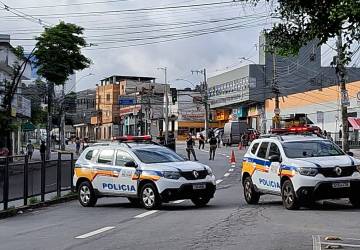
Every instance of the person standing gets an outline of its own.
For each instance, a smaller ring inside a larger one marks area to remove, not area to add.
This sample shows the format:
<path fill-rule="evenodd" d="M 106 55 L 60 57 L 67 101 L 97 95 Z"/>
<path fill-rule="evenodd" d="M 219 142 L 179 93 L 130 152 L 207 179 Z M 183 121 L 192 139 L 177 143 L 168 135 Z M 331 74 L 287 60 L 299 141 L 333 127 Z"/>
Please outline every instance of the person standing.
<path fill-rule="evenodd" d="M 34 151 L 34 147 L 32 143 L 31 144 L 31 140 L 29 140 L 27 146 L 26 145 L 26 150 L 28 157 L 29 160 L 33 159 L 32 158 L 33 153 Z"/>
<path fill-rule="evenodd" d="M 200 150 L 202 146 L 202 149 L 204 149 L 205 143 L 205 139 L 202 133 L 200 133 L 199 144 L 199 148 Z"/>
<path fill-rule="evenodd" d="M 80 138 L 78 137 L 77 136 L 75 141 L 76 147 L 76 154 L 79 155 L 80 148 L 81 144 Z"/>
<path fill-rule="evenodd" d="M 210 150 L 209 152 L 210 156 L 209 160 L 214 160 L 216 150 L 218 141 L 217 140 L 215 136 L 214 136 L 210 138 L 209 141 L 210 146 Z"/>
<path fill-rule="evenodd" d="M 44 141 L 41 141 L 40 149 L 41 161 L 44 162 L 45 162 L 46 146 Z"/>
<path fill-rule="evenodd" d="M 193 138 L 192 139 L 192 135 L 193 134 L 189 133 L 186 141 L 186 147 L 187 145 L 186 149 L 188 156 L 189 161 L 190 159 L 190 154 L 192 153 L 194 160 L 197 161 L 197 160 L 194 148 L 195 142 Z"/>

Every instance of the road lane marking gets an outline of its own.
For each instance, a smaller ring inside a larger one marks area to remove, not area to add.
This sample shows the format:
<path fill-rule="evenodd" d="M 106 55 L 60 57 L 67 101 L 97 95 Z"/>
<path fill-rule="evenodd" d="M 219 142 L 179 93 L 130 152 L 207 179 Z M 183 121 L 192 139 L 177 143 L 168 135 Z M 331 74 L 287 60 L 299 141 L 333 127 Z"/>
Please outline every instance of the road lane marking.
<path fill-rule="evenodd" d="M 219 179 L 220 180 L 216 180 L 216 184 L 220 184 L 223 180 Z"/>
<path fill-rule="evenodd" d="M 160 210 L 150 210 L 152 211 L 145 212 L 134 217 L 135 218 L 142 218 L 155 213 L 159 211 Z"/>
<path fill-rule="evenodd" d="M 100 228 L 100 229 L 84 234 L 76 237 L 74 238 L 78 239 L 83 239 L 99 234 L 110 230 L 116 228 L 112 226 L 109 227 Z"/>
<path fill-rule="evenodd" d="M 350 244 L 338 242 L 320 242 L 320 244 L 331 246 L 340 246 L 356 248 L 360 248 L 360 245 Z"/>
<path fill-rule="evenodd" d="M 318 235 L 314 235 L 312 236 L 313 240 L 313 250 L 321 250 L 321 243 L 320 236 Z"/>
<path fill-rule="evenodd" d="M 185 201 L 186 200 L 177 200 L 172 202 L 174 204 L 179 204 Z"/>
<path fill-rule="evenodd" d="M 225 172 L 224 177 L 228 177 L 230 174 L 231 173 L 226 173 Z"/>
<path fill-rule="evenodd" d="M 232 168 L 227 171 L 232 172 L 235 170 Z"/>

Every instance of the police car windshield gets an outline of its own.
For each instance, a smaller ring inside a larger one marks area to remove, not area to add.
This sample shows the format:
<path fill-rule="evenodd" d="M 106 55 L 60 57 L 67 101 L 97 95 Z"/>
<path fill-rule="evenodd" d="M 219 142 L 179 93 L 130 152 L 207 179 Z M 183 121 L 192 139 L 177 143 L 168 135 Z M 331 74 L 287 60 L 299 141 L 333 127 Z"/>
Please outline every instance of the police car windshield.
<path fill-rule="evenodd" d="M 283 144 L 283 148 L 287 157 L 290 158 L 303 158 L 316 157 L 335 156 L 344 155 L 344 154 L 338 146 L 333 143 L 329 141 L 324 140 L 322 141 L 317 141 L 313 140 L 315 141 L 304 141 L 288 142 L 284 142 Z"/>
<path fill-rule="evenodd" d="M 150 148 L 148 149 L 137 149 L 133 151 L 136 156 L 138 157 L 140 161 L 147 164 L 154 163 L 178 162 L 184 161 L 184 159 L 171 150 L 164 148 Z"/>

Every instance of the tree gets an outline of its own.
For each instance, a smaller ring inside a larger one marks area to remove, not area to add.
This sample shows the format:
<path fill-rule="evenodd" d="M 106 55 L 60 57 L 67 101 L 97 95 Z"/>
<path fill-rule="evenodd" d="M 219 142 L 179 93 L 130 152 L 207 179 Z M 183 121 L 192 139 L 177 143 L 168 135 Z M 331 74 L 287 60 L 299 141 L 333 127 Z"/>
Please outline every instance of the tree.
<path fill-rule="evenodd" d="M 51 127 L 51 119 L 52 121 L 51 113 L 53 85 L 64 85 L 69 76 L 75 73 L 75 71 L 84 69 L 90 66 L 91 61 L 81 53 L 81 49 L 88 45 L 83 37 L 83 28 L 74 24 L 61 22 L 58 25 L 48 28 L 37 38 L 36 49 L 34 53 L 37 59 L 35 63 L 38 68 L 38 74 L 45 78 L 48 82 L 49 86 L 48 107 L 48 116 L 49 114 L 48 123 L 47 142 L 48 156 L 50 153 L 50 136 L 49 131 Z M 61 104 L 62 116 L 62 134 L 61 132 L 62 150 L 65 146 L 64 141 L 64 131 L 65 115 L 63 109 L 63 99 Z"/>
<path fill-rule="evenodd" d="M 315 39 L 319 39 L 319 46 L 326 43 L 333 38 L 337 39 L 337 55 L 335 63 L 331 64 L 336 66 L 335 70 L 339 78 L 341 93 L 343 97 L 347 96 L 345 81 L 346 71 L 345 65 L 349 63 L 352 57 L 360 49 L 359 45 L 355 50 L 352 43 L 360 41 L 360 14 L 359 1 L 353 0 L 315 0 L 311 1 L 295 0 L 278 0 L 278 6 L 274 13 L 280 16 L 281 21 L 272 28 L 266 35 L 267 45 L 267 49 L 271 52 L 285 56 L 298 54 L 301 47 L 310 41 Z M 347 109 L 344 101 L 341 106 L 343 138 L 342 145 L 344 150 L 348 151 L 348 132 Z M 261 0 L 247 0 L 256 4 Z"/>

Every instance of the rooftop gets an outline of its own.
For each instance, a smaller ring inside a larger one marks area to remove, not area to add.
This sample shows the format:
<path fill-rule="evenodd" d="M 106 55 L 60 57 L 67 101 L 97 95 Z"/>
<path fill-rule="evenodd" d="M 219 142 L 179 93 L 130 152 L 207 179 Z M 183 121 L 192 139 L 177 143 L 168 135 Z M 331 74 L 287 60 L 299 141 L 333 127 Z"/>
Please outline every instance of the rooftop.
<path fill-rule="evenodd" d="M 143 82 L 150 82 L 155 81 L 156 78 L 152 77 L 134 76 L 117 75 L 113 75 L 113 76 L 108 77 L 101 80 L 101 83 L 107 82 L 112 83 L 114 83 L 125 80 L 129 80 Z"/>

